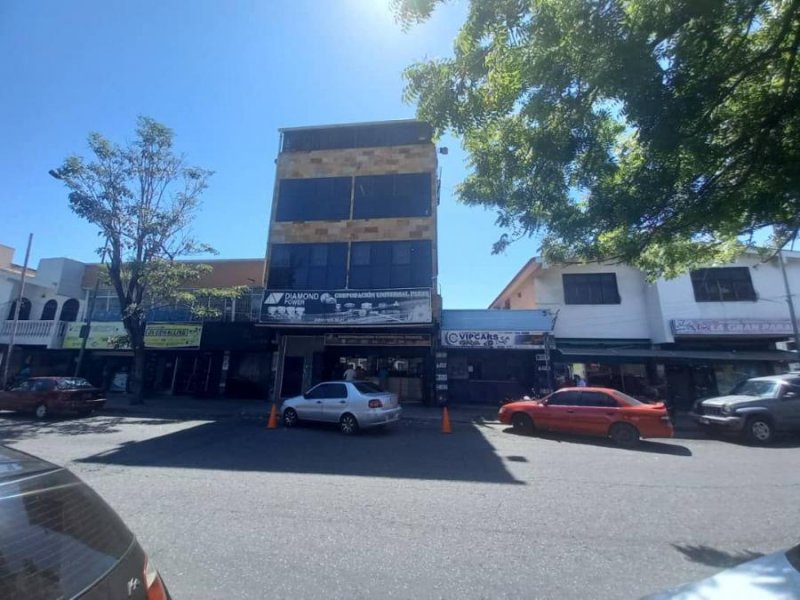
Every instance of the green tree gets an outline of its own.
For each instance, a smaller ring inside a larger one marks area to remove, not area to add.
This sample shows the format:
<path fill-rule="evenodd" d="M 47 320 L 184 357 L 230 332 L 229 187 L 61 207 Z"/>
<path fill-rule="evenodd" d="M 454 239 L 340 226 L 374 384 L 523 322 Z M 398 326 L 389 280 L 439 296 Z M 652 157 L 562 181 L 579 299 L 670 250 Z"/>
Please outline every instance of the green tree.
<path fill-rule="evenodd" d="M 140 117 L 137 122 L 135 139 L 124 146 L 114 144 L 99 133 L 89 134 L 88 144 L 95 158 L 89 162 L 77 155 L 69 156 L 59 168 L 50 171 L 51 176 L 61 180 L 70 191 L 68 198 L 71 209 L 80 217 L 97 226 L 104 245 L 99 252 L 107 256 L 106 268 L 100 274 L 117 294 L 127 338 L 119 343 L 131 346 L 134 356 L 134 367 L 131 380 L 134 403 L 142 402 L 145 358 L 145 331 L 147 310 L 164 305 L 186 305 L 200 316 L 210 316 L 211 310 L 200 301 L 210 297 L 232 297 L 242 293 L 240 288 L 218 289 L 193 289 L 191 285 L 211 270 L 210 266 L 195 262 L 180 262 L 180 258 L 216 252 L 210 246 L 198 242 L 191 236 L 190 227 L 200 203 L 200 197 L 212 172 L 204 169 L 187 165 L 184 157 L 173 151 L 173 131 L 150 118 Z"/>
<path fill-rule="evenodd" d="M 614 259 L 637 265 L 653 276 L 669 276 L 696 265 L 730 259 L 770 227 L 775 248 L 796 237 L 800 226 L 800 96 L 797 56 L 800 42 L 800 0 L 470 0 L 467 18 L 455 40 L 453 57 L 415 63 L 406 70 L 406 99 L 417 104 L 419 118 L 430 121 L 440 133 L 449 130 L 462 137 L 472 168 L 457 194 L 464 203 L 491 207 L 497 210 L 497 223 L 508 230 L 494 246 L 496 253 L 518 238 L 542 234 L 542 254 L 554 261 Z M 441 0 L 393 0 L 397 17 L 406 28 L 429 17 Z"/>

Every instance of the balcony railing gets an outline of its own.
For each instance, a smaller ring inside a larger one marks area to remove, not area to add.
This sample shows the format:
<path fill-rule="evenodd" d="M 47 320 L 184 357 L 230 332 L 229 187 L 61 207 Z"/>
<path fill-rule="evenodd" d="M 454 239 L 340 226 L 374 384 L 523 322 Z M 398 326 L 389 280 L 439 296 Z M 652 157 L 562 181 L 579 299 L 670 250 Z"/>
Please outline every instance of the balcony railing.
<path fill-rule="evenodd" d="M 46 346 L 48 348 L 61 348 L 68 323 L 63 321 L 26 320 L 18 322 L 15 337 L 15 344 L 24 345 Z M 10 320 L 0 322 L 0 344 L 10 344 L 14 322 Z"/>

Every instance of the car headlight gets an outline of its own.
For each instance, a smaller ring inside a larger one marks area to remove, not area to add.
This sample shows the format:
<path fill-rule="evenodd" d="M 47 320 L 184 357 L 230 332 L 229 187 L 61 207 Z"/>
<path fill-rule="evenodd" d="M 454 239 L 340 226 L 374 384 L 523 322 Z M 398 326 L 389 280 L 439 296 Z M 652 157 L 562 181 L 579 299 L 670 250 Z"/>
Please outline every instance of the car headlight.
<path fill-rule="evenodd" d="M 721 407 L 721 411 L 723 415 L 729 416 L 734 414 L 735 412 L 735 407 L 731 405 L 727 404 Z"/>

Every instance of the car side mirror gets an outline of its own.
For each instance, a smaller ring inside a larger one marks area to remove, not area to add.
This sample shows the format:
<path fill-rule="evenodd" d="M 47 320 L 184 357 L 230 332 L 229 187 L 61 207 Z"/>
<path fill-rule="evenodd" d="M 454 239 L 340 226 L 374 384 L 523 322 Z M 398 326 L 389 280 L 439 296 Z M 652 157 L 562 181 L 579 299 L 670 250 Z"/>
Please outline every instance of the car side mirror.
<path fill-rule="evenodd" d="M 304 399 L 308 399 L 309 397 L 309 395 L 308 390 L 306 393 L 305 391 L 302 395 Z"/>

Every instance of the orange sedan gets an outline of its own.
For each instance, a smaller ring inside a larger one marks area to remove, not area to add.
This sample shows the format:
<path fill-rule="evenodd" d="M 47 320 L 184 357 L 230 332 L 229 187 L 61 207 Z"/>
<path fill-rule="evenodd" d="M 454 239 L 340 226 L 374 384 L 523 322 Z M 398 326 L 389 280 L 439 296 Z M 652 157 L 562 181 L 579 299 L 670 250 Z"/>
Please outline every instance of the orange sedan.
<path fill-rule="evenodd" d="M 504 405 L 499 412 L 499 419 L 502 423 L 512 425 L 515 431 L 526 433 L 537 431 L 564 432 L 605 437 L 609 437 L 619 445 L 629 447 L 638 443 L 641 438 L 661 438 L 673 436 L 673 429 L 664 404 L 645 404 L 626 394 L 610 388 L 574 387 L 561 389 L 541 400 L 523 400 Z"/>

